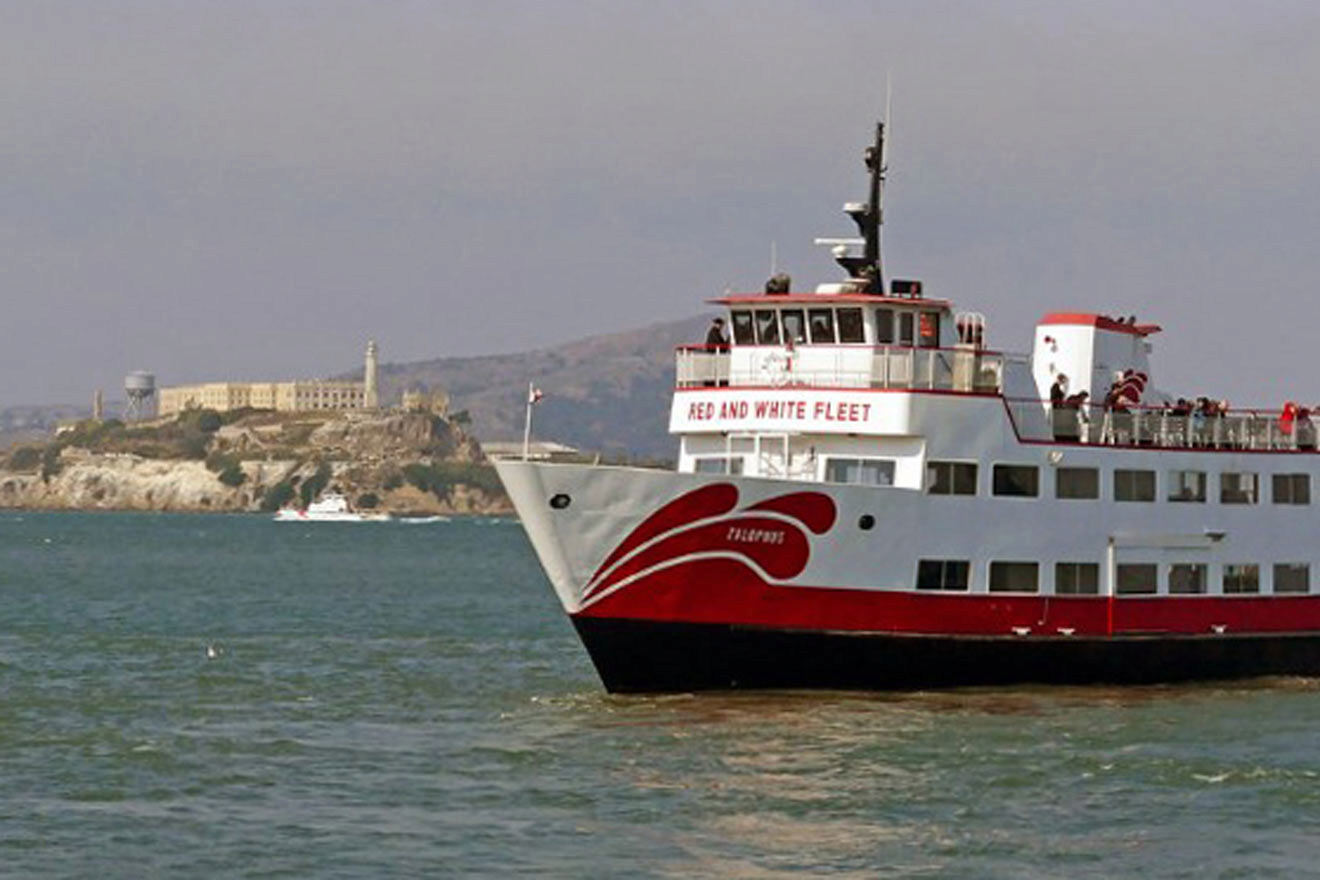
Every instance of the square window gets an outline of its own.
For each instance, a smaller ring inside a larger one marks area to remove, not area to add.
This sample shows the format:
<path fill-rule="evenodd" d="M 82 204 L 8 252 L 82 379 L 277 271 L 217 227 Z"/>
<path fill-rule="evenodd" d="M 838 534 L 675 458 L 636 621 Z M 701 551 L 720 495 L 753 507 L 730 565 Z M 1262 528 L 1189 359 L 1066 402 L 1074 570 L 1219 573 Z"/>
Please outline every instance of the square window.
<path fill-rule="evenodd" d="M 1293 474 L 1274 474 L 1272 480 L 1272 501 L 1276 504 L 1310 505 L 1310 481 L 1309 474 L 1303 473 Z"/>
<path fill-rule="evenodd" d="M 1095 595 L 1099 593 L 1099 565 L 1095 563 L 1073 562 L 1060 562 L 1055 565 L 1055 593 L 1061 595 Z"/>
<path fill-rule="evenodd" d="M 735 343 L 741 345 L 755 345 L 755 338 L 752 315 L 750 311 L 742 310 L 736 310 L 731 313 L 733 337 Z"/>
<path fill-rule="evenodd" d="M 1153 502 L 1155 498 L 1155 472 L 1148 470 L 1127 470 L 1119 469 L 1114 471 L 1114 497 L 1116 501 L 1133 502 Z"/>
<path fill-rule="evenodd" d="M 924 560 L 919 560 L 916 588 L 926 590 L 965 591 L 969 588 L 970 563 L 962 560 Z"/>
<path fill-rule="evenodd" d="M 1181 502 L 1202 503 L 1206 502 L 1206 472 L 1191 470 L 1169 470 L 1168 475 L 1168 501 L 1173 502 Z"/>
<path fill-rule="evenodd" d="M 1205 593 L 1207 589 L 1207 568 L 1206 564 L 1186 563 L 1178 563 L 1170 566 L 1169 577 L 1169 594 L 1196 594 Z"/>
<path fill-rule="evenodd" d="M 1150 563 L 1121 563 L 1117 565 L 1116 578 L 1116 592 L 1120 595 L 1146 595 L 1158 593 L 1158 565 Z"/>
<path fill-rule="evenodd" d="M 1036 497 L 1038 493 L 1038 468 L 1031 465 L 995 465 L 993 469 L 993 494 L 997 496 L 1018 497 Z"/>
<path fill-rule="evenodd" d="M 1253 472 L 1226 472 L 1220 474 L 1220 503 L 1225 504 L 1256 504 L 1258 500 L 1258 475 Z"/>
<path fill-rule="evenodd" d="M 807 335 L 804 312 L 799 309 L 790 310 L 785 308 L 781 314 L 783 336 L 786 343 L 798 344 L 806 342 Z"/>
<path fill-rule="evenodd" d="M 977 463 L 932 461 L 927 464 L 928 490 L 929 494 L 946 495 L 962 495 L 975 496 L 977 489 Z"/>
<path fill-rule="evenodd" d="M 1097 499 L 1099 495 L 1099 470 L 1094 468 L 1059 467 L 1055 470 L 1056 478 L 1056 498 L 1063 499 Z"/>
<path fill-rule="evenodd" d="M 1231 564 L 1223 566 L 1223 594 L 1253 594 L 1259 592 L 1259 566 L 1255 564 Z"/>
<path fill-rule="evenodd" d="M 994 592 L 1010 592 L 1033 593 L 1038 592 L 1038 564 L 1034 562 L 991 562 L 989 574 L 989 591 Z"/>
<path fill-rule="evenodd" d="M 1273 593 L 1309 593 L 1309 565 L 1305 563 L 1285 563 L 1273 565 Z"/>
<path fill-rule="evenodd" d="M 898 340 L 900 345 L 910 347 L 914 345 L 915 335 L 915 314 L 909 311 L 902 311 L 898 313 L 899 333 Z"/>
<path fill-rule="evenodd" d="M 894 485 L 895 461 L 887 459 L 861 459 L 828 457 L 826 461 L 825 481 L 834 483 L 857 484 L 884 486 Z"/>

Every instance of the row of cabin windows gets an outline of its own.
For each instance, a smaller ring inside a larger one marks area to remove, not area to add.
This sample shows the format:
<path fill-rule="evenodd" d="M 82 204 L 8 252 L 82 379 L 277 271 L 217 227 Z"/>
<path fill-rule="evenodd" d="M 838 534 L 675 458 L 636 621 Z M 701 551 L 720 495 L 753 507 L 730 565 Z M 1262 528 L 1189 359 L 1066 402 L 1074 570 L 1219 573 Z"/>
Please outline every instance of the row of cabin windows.
<path fill-rule="evenodd" d="M 731 314 L 733 341 L 740 345 L 773 345 L 811 343 L 816 344 L 865 343 L 863 312 L 862 308 L 844 308 L 800 308 L 733 310 Z M 877 308 L 875 312 L 875 344 L 914 347 L 937 347 L 939 343 L 940 312 Z"/>
<path fill-rule="evenodd" d="M 950 495 L 975 495 L 977 491 L 977 467 L 976 463 L 931 461 L 927 466 L 927 486 L 929 494 Z M 1039 467 L 1032 465 L 996 464 L 992 471 L 992 495 L 1008 497 L 1038 497 L 1040 493 Z M 1073 500 L 1093 500 L 1100 498 L 1100 469 L 1087 467 L 1059 467 L 1055 469 L 1055 498 Z M 1157 495 L 1155 470 L 1115 469 L 1113 473 L 1113 500 L 1121 502 L 1155 502 Z M 1224 472 L 1219 475 L 1219 500 L 1221 504 L 1252 505 L 1260 502 L 1260 478 L 1256 472 Z M 1176 469 L 1166 472 L 1167 501 L 1202 503 L 1207 501 L 1207 474 L 1203 471 Z M 1310 505 L 1310 474 L 1303 473 L 1271 474 L 1272 501 L 1276 504 Z"/>
<path fill-rule="evenodd" d="M 965 560 L 923 559 L 918 562 L 916 588 L 921 590 L 970 591 L 971 563 Z M 1039 563 L 1023 561 L 992 561 L 989 566 L 987 588 L 989 592 L 1039 593 Z M 1054 595 L 1098 595 L 1100 591 L 1100 565 L 1094 562 L 1057 562 L 1055 566 Z M 1118 595 L 1153 595 L 1159 592 L 1159 563 L 1118 563 L 1115 573 L 1115 590 Z M 1167 593 L 1173 595 L 1205 594 L 1209 589 L 1208 565 L 1204 563 L 1174 563 L 1167 566 Z M 1260 566 L 1254 562 L 1221 565 L 1221 590 L 1224 595 L 1261 593 Z M 1278 563 L 1273 565 L 1273 593 L 1278 594 L 1304 594 L 1309 592 L 1309 563 Z"/>

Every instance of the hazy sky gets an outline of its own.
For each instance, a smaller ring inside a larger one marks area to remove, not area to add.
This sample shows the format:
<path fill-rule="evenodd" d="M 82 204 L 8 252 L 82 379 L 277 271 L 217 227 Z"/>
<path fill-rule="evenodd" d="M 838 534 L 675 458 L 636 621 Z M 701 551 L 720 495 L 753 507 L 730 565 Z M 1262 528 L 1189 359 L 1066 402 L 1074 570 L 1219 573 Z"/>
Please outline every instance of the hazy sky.
<path fill-rule="evenodd" d="M 894 83 L 894 136 L 886 231 L 889 274 L 925 279 L 927 292 L 988 314 L 994 347 L 1023 351 L 1038 316 L 1059 308 L 1131 313 L 1166 326 L 1155 345 L 1156 383 L 1176 393 L 1213 393 L 1241 405 L 1320 400 L 1320 343 L 1320 4 L 1306 3 L 471 2 L 171 2 L 0 2 L 0 405 L 87 401 L 96 386 L 116 397 L 126 370 L 153 369 L 161 382 L 326 375 L 355 367 L 370 335 L 387 361 L 517 350 L 694 314 L 725 287 L 758 290 L 769 270 L 770 242 L 801 290 L 840 275 L 813 236 L 852 234 L 840 204 L 865 194 L 860 152 L 883 105 L 886 70 Z"/>

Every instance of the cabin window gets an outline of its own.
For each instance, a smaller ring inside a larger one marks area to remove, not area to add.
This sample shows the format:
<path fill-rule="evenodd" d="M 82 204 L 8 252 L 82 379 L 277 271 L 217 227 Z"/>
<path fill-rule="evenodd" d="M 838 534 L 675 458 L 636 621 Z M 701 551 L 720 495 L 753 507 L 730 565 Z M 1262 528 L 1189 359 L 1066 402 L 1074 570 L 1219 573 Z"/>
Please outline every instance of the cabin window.
<path fill-rule="evenodd" d="M 1309 565 L 1305 563 L 1284 563 L 1273 565 L 1273 592 L 1278 593 L 1309 593 Z"/>
<path fill-rule="evenodd" d="M 707 474 L 730 474 L 737 475 L 743 473 L 743 460 L 741 456 L 704 456 L 695 458 L 695 472 Z"/>
<path fill-rule="evenodd" d="M 1034 593 L 1038 591 L 1038 562 L 991 562 L 990 566 L 988 588 L 990 592 L 1007 592 Z"/>
<path fill-rule="evenodd" d="M 1170 566 L 1169 573 L 1169 594 L 1198 594 L 1205 593 L 1207 589 L 1207 568 L 1206 564 L 1190 563 L 1178 563 Z"/>
<path fill-rule="evenodd" d="M 731 312 L 733 340 L 737 345 L 755 345 L 755 339 L 752 312 L 743 310 L 737 310 Z"/>
<path fill-rule="evenodd" d="M 1030 465 L 1004 465 L 993 465 L 993 494 L 997 496 L 1018 497 L 1038 497 L 1038 468 Z"/>
<path fill-rule="evenodd" d="M 1131 595 L 1154 594 L 1158 592 L 1158 565 L 1151 563 L 1128 563 L 1116 565 L 1116 593 L 1122 595 Z"/>
<path fill-rule="evenodd" d="M 1135 502 L 1155 502 L 1155 472 L 1148 470 L 1131 470 L 1117 469 L 1114 473 L 1114 497 L 1116 501 Z"/>
<path fill-rule="evenodd" d="M 811 343 L 820 344 L 832 344 L 836 342 L 834 327 L 833 312 L 829 309 L 812 309 L 808 311 Z"/>
<path fill-rule="evenodd" d="M 1094 595 L 1099 593 L 1099 565 L 1095 563 L 1069 562 L 1058 562 L 1055 567 L 1055 593 L 1062 595 Z"/>
<path fill-rule="evenodd" d="M 966 591 L 969 587 L 970 562 L 961 560 L 931 560 L 921 559 L 918 564 L 916 587 L 923 590 Z"/>
<path fill-rule="evenodd" d="M 782 310 L 782 322 L 783 336 L 786 343 L 798 344 L 805 342 L 807 338 L 804 312 L 800 310 Z"/>
<path fill-rule="evenodd" d="M 939 333 L 939 312 L 924 311 L 919 314 L 919 343 L 921 347 L 938 347 L 940 338 Z"/>
<path fill-rule="evenodd" d="M 865 342 L 863 317 L 861 308 L 839 308 L 837 314 L 838 342 L 843 343 L 861 343 Z"/>
<path fill-rule="evenodd" d="M 961 495 L 974 496 L 977 492 L 977 463 L 932 461 L 927 463 L 927 484 L 929 493 L 939 495 Z"/>
<path fill-rule="evenodd" d="M 1310 484 L 1309 475 L 1305 473 L 1294 474 L 1274 474 L 1272 480 L 1273 485 L 1272 500 L 1276 504 L 1310 505 Z"/>
<path fill-rule="evenodd" d="M 898 340 L 900 346 L 913 347 L 915 338 L 915 313 L 908 311 L 900 311 L 898 314 L 898 323 L 899 327 Z"/>
<path fill-rule="evenodd" d="M 879 486 L 890 486 L 894 485 L 895 461 L 888 459 L 864 459 L 827 457 L 826 462 L 825 481 L 835 483 L 872 485 Z"/>
<path fill-rule="evenodd" d="M 879 308 L 875 310 L 876 328 L 876 344 L 889 345 L 895 343 L 895 334 L 894 311 L 888 308 Z"/>
<path fill-rule="evenodd" d="M 1056 498 L 1063 499 L 1099 499 L 1099 471 L 1095 468 L 1061 467 L 1055 470 L 1056 478 Z"/>
<path fill-rule="evenodd" d="M 1258 474 L 1250 472 L 1226 472 L 1220 474 L 1220 503 L 1225 504 L 1256 504 L 1258 500 Z"/>
<path fill-rule="evenodd" d="M 778 345 L 780 340 L 778 317 L 778 313 L 773 310 L 756 310 L 755 315 L 756 341 L 758 345 Z"/>
<path fill-rule="evenodd" d="M 1206 501 L 1206 472 L 1191 470 L 1169 470 L 1168 475 L 1168 501 L 1173 502 L 1187 502 L 1202 503 Z"/>
<path fill-rule="evenodd" d="M 1255 564 L 1226 564 L 1223 568 L 1223 594 L 1254 594 L 1259 592 L 1259 566 Z"/>

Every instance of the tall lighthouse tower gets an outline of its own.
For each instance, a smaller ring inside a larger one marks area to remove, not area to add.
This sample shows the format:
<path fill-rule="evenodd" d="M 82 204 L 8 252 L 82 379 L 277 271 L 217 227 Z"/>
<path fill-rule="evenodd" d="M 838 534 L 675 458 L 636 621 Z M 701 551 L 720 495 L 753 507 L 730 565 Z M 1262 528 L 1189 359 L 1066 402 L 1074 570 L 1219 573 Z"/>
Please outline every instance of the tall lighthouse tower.
<path fill-rule="evenodd" d="M 377 358 L 378 350 L 375 340 L 369 340 L 366 348 L 364 374 L 364 408 L 369 409 L 377 409 L 379 405 L 377 366 Z"/>

